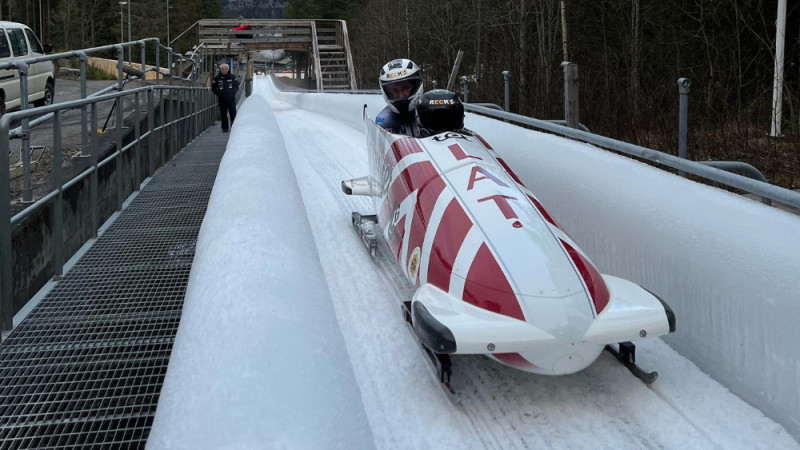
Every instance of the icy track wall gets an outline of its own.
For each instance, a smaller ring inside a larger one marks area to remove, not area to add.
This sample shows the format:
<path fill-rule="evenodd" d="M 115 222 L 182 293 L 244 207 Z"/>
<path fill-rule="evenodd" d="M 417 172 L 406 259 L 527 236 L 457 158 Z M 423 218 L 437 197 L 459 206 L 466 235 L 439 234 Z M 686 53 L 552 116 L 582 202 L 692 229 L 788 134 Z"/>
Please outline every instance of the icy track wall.
<path fill-rule="evenodd" d="M 262 97 L 252 96 L 243 103 L 228 142 L 198 239 L 179 328 L 147 448 L 225 448 L 232 449 L 279 448 L 374 449 L 373 438 L 338 323 L 303 206 L 301 195 L 273 113 Z"/>
<path fill-rule="evenodd" d="M 670 345 L 732 391 L 782 425 L 800 441 L 800 237 L 800 217 L 727 192 L 687 180 L 639 162 L 571 140 L 510 125 L 498 120 L 467 114 L 466 125 L 484 137 L 604 272 L 633 280 L 660 296 L 674 309 L 677 317 L 677 332 L 663 339 Z M 272 93 L 279 98 L 361 129 L 361 108 L 366 103 L 373 118 L 384 105 L 380 95 L 308 94 L 280 92 L 272 88 Z M 670 367 L 647 367 L 652 370 L 668 371 Z"/>

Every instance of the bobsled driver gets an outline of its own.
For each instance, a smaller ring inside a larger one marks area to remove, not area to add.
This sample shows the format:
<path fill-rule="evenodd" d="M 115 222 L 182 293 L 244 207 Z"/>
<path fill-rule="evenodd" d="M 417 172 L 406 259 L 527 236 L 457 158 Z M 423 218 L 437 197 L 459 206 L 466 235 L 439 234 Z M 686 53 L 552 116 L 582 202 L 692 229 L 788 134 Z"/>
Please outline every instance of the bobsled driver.
<path fill-rule="evenodd" d="M 381 69 L 379 79 L 380 88 L 387 105 L 376 117 L 375 122 L 381 127 L 394 134 L 404 134 L 410 136 L 416 135 L 416 121 L 413 113 L 414 99 L 423 93 L 423 84 L 420 69 L 413 61 L 406 59 L 395 59 L 384 65 Z"/>

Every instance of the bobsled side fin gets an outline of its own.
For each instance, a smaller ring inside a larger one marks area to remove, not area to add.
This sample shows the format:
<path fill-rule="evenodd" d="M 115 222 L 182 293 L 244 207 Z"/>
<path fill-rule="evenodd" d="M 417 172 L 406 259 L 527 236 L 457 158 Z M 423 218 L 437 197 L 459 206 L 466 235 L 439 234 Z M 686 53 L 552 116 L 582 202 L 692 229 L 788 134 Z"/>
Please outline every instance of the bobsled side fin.
<path fill-rule="evenodd" d="M 667 318 L 669 326 L 669 332 L 672 333 L 676 331 L 676 318 L 674 312 L 668 304 L 662 299 L 659 296 L 644 288 L 644 289 L 658 300 L 659 300 L 664 308 Z"/>
<path fill-rule="evenodd" d="M 365 176 L 348 180 L 343 180 L 341 183 L 341 187 L 344 193 L 348 195 L 355 195 L 368 196 L 372 195 L 371 180 L 370 176 Z"/>
<path fill-rule="evenodd" d="M 602 275 L 609 292 L 610 299 L 606 308 L 596 318 L 584 337 L 589 341 L 601 343 L 616 343 L 664 335 L 674 331 L 675 327 L 674 315 L 669 307 L 654 295 L 638 285 L 627 280 L 607 275 Z"/>

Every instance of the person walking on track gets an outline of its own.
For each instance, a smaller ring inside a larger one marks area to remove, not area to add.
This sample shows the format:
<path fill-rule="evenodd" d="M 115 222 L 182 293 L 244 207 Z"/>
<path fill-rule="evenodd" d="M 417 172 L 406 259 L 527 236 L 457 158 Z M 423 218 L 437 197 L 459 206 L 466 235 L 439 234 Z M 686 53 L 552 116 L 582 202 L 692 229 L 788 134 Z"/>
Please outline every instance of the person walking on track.
<path fill-rule="evenodd" d="M 239 82 L 234 74 L 230 74 L 228 64 L 221 64 L 219 67 L 219 74 L 215 76 L 212 82 L 212 91 L 217 97 L 220 111 L 222 132 L 227 133 L 235 120 L 236 114 L 236 96 L 239 86 Z"/>

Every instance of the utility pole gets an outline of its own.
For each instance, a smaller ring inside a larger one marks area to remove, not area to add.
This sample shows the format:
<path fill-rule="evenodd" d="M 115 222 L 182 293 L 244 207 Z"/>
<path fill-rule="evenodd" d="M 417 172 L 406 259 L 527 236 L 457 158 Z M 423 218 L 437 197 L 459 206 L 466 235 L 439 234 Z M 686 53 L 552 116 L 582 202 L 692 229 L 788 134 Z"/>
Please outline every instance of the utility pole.
<path fill-rule="evenodd" d="M 128 3 L 126 2 L 119 2 L 120 8 L 120 43 L 124 42 L 124 14 L 123 7 Z"/>
<path fill-rule="evenodd" d="M 560 0 L 561 8 L 562 35 L 562 41 L 563 61 L 569 61 L 568 48 L 568 33 L 566 15 L 566 0 Z"/>
<path fill-rule="evenodd" d="M 770 137 L 778 137 L 782 136 L 781 131 L 783 92 L 784 76 L 784 51 L 785 33 L 786 11 L 787 4 L 786 0 L 779 0 L 776 23 L 776 46 L 774 76 L 773 99 L 773 104 Z"/>
<path fill-rule="evenodd" d="M 128 10 L 128 40 L 130 43 L 131 37 L 131 12 L 130 10 L 131 0 L 128 0 L 127 4 Z M 128 50 L 128 61 L 132 63 L 132 49 L 129 45 Z M 141 68 L 144 70 L 144 67 Z"/>
<path fill-rule="evenodd" d="M 476 64 L 475 77 L 478 82 L 481 80 L 481 1 L 477 0 L 477 30 L 476 37 L 477 35 L 476 52 Z"/>
<path fill-rule="evenodd" d="M 411 59 L 410 44 L 410 38 L 409 23 L 408 4 L 408 0 L 406 0 L 405 5 L 406 26 L 407 44 L 407 53 L 406 57 Z"/>

